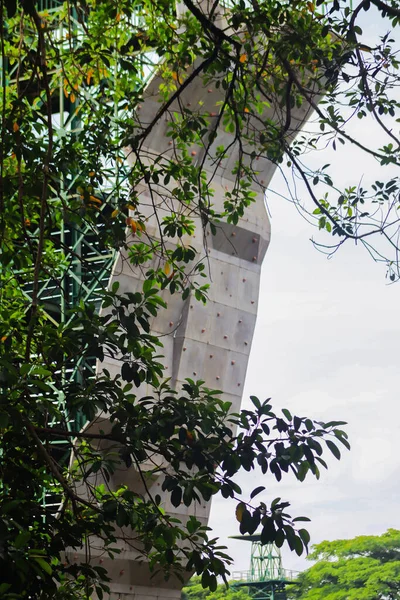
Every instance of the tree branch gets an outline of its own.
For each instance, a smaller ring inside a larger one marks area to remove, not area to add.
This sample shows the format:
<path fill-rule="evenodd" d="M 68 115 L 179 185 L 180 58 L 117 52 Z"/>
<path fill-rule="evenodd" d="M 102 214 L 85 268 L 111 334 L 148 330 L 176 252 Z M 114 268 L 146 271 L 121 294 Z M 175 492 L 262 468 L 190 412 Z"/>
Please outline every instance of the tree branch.
<path fill-rule="evenodd" d="M 155 125 L 173 103 L 192 82 L 209 64 L 211 64 L 218 54 L 219 46 L 216 46 L 210 56 L 206 59 L 197 67 L 193 71 L 177 90 L 173 93 L 169 100 L 162 106 L 150 124 L 146 128 L 143 132 L 127 139 L 127 143 L 137 147 L 139 141 L 146 138 L 150 133 Z"/>
<path fill-rule="evenodd" d="M 387 4 L 381 0 L 370 0 L 376 7 L 382 11 L 386 12 L 389 15 L 393 17 L 400 17 L 400 9 L 394 7 Z"/>
<path fill-rule="evenodd" d="M 224 40 L 235 47 L 238 51 L 241 47 L 240 42 L 227 35 L 224 31 L 217 27 L 191 0 L 183 0 L 185 5 L 190 11 L 194 15 L 204 28 L 216 36 L 219 41 Z"/>
<path fill-rule="evenodd" d="M 60 472 L 52 457 L 48 454 L 36 432 L 35 428 L 29 420 L 25 418 L 24 422 L 27 430 L 34 442 L 37 448 L 39 453 L 44 461 L 46 463 L 55 479 L 60 483 L 66 495 L 71 501 L 75 509 L 78 502 L 99 513 L 102 513 L 101 509 L 90 503 L 74 493 L 66 480 Z"/>

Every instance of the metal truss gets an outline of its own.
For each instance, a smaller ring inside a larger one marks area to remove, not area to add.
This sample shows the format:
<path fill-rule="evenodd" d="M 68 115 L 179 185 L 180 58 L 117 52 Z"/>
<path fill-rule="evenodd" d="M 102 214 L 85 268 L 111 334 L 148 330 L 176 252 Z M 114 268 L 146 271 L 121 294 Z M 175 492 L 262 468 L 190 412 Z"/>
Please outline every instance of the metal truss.
<path fill-rule="evenodd" d="M 286 600 L 286 589 L 287 585 L 293 584 L 297 576 L 297 572 L 288 570 L 283 568 L 280 550 L 273 544 L 261 544 L 261 539 L 260 535 L 254 534 L 255 535 L 233 536 L 233 539 L 237 539 L 251 543 L 251 548 L 250 569 L 247 571 L 233 572 L 233 578 L 234 582 L 232 587 L 238 587 L 245 588 L 249 596 L 255 600 Z"/>

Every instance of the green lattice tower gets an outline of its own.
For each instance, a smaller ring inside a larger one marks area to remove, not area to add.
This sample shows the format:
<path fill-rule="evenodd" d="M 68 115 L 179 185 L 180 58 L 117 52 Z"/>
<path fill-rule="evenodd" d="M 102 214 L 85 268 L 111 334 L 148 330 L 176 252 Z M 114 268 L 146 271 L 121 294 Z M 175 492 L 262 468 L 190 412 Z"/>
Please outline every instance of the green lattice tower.
<path fill-rule="evenodd" d="M 245 588 L 249 596 L 255 600 L 286 600 L 286 586 L 294 583 L 297 572 L 287 570 L 283 568 L 280 550 L 273 544 L 261 544 L 261 535 L 253 534 L 255 535 L 237 536 L 233 536 L 232 539 L 237 539 L 251 543 L 251 547 L 250 570 L 242 572 L 233 572 L 234 581 L 233 586 Z"/>
<path fill-rule="evenodd" d="M 100 293 L 107 285 L 115 257 L 115 251 L 105 248 L 100 248 L 97 242 L 97 236 L 89 223 L 78 225 L 64 218 L 59 229 L 53 232 L 54 239 L 64 253 L 64 260 L 56 278 L 50 278 L 41 282 L 39 298 L 49 320 L 56 324 L 66 322 L 69 318 L 69 309 L 78 305 L 80 301 L 93 303 L 98 311 L 100 307 Z M 78 135 L 80 128 L 80 122 L 77 116 L 78 100 L 73 101 L 64 94 L 63 78 L 60 73 L 59 90 L 53 96 L 52 104 L 54 135 L 58 141 Z M 93 357 L 88 359 L 78 358 L 66 365 L 60 376 L 66 381 L 82 382 L 83 379 L 94 375 L 96 359 Z M 108 200 L 99 208 L 99 217 L 104 210 L 112 210 L 111 206 L 118 203 L 118 182 L 121 166 L 117 167 L 114 177 L 104 183 L 103 198 Z M 59 464 L 67 464 L 70 456 L 69 441 L 54 438 L 51 442 L 53 456 Z M 66 201 L 76 193 L 77 180 L 82 176 L 78 171 L 63 177 L 60 193 Z M 86 423 L 83 414 L 71 419 L 65 411 L 65 425 L 68 429 L 79 430 Z M 41 0 L 38 8 L 38 12 L 45 11 L 50 14 L 60 8 L 63 3 L 56 0 Z M 47 506 L 57 511 L 60 499 L 49 489 L 44 492 L 44 501 Z M 80 25 L 73 12 L 71 18 L 74 34 L 79 35 Z M 55 35 L 62 39 L 64 26 L 61 22 Z M 62 408 L 64 403 L 62 392 L 58 392 L 59 403 Z M 11 79 L 13 74 L 10 69 L 9 74 Z M 31 291 L 28 285 L 27 294 Z"/>
<path fill-rule="evenodd" d="M 100 307 L 100 292 L 107 287 L 112 268 L 115 261 L 116 251 L 108 248 L 99 248 L 98 237 L 91 222 L 80 226 L 64 218 L 59 228 L 52 232 L 54 241 L 63 253 L 64 258 L 57 275 L 41 281 L 38 298 L 48 320 L 54 324 L 65 323 L 69 318 L 69 309 L 79 304 L 80 301 L 92 303 L 98 311 Z M 54 140 L 60 143 L 78 134 L 80 130 L 80 123 L 78 115 L 78 99 L 73 100 L 64 93 L 64 79 L 60 68 L 59 88 L 52 94 L 52 106 L 54 133 Z M 98 211 L 100 228 L 102 215 L 106 211 L 110 212 L 118 205 L 119 197 L 126 176 L 123 151 L 119 150 L 115 157 L 110 176 L 104 183 L 101 195 L 103 202 Z M 65 381 L 78 381 L 94 375 L 96 358 L 86 360 L 79 358 L 66 365 L 60 376 Z M 69 173 L 63 177 L 58 195 L 68 202 L 68 198 L 76 194 L 77 182 L 82 174 L 78 172 Z M 17 76 L 20 83 L 24 81 L 24 73 L 18 72 L 18 63 L 10 64 L 6 61 L 5 65 L 0 62 L 0 80 L 6 79 L 6 83 L 15 81 Z M 54 458 L 61 463 L 69 462 L 69 442 L 55 439 L 51 441 Z M 54 14 L 64 3 L 58 0 L 40 0 L 37 6 L 38 13 Z M 143 74 L 144 81 L 151 76 L 151 61 L 147 55 L 138 59 L 138 72 Z M 79 416 L 72 421 L 67 414 L 63 426 L 78 431 L 85 423 L 83 415 Z M 61 40 L 65 31 L 65 25 L 60 21 L 53 29 L 52 35 Z M 72 11 L 71 20 L 74 36 L 78 37 L 82 28 Z M 51 490 L 46 490 L 46 505 L 58 506 L 57 498 L 51 494 Z M 118 71 L 115 67 L 111 84 L 115 90 L 118 83 Z M 23 290 L 29 299 L 33 288 L 28 283 Z M 62 393 L 55 388 L 61 408 L 64 401 Z M 139 25 L 139 18 L 135 14 L 132 18 L 132 27 Z M 118 108 L 115 103 L 114 111 L 115 123 L 118 119 Z"/>
<path fill-rule="evenodd" d="M 65 322 L 69 308 L 75 306 L 80 300 L 93 302 L 97 310 L 100 306 L 100 291 L 107 285 L 116 254 L 114 250 L 99 248 L 98 237 L 89 223 L 81 227 L 64 219 L 59 229 L 53 232 L 53 238 L 59 241 L 59 246 L 64 249 L 65 260 L 56 278 L 51 278 L 41 281 L 39 297 L 49 320 L 54 323 Z M 71 97 L 65 96 L 63 88 L 63 76 L 60 72 L 59 92 L 52 95 L 52 106 L 54 133 L 54 139 L 61 142 L 65 138 L 70 138 L 79 133 L 80 127 L 78 112 L 78 99 L 71 101 Z M 113 172 L 104 183 L 102 191 L 103 205 L 98 208 L 99 215 L 105 211 L 112 211 L 117 204 L 126 174 L 123 151 L 118 151 L 115 157 Z M 76 183 L 81 174 L 76 172 L 64 177 L 60 195 L 66 199 L 70 196 L 76 195 Z M 0 82 L 4 78 L 11 82 L 16 78 L 18 63 L 2 65 L 0 58 Z M 53 13 L 64 3 L 58 0 L 39 0 L 37 8 L 39 12 Z M 149 78 L 152 72 L 148 55 L 137 58 L 140 67 L 137 72 L 143 72 L 143 81 Z M 78 359 L 65 375 L 70 379 L 77 379 L 81 370 L 87 367 L 93 371 L 94 363 L 84 366 Z M 81 26 L 72 12 L 72 20 L 74 31 L 78 37 Z M 62 39 L 64 24 L 60 23 L 58 31 L 52 30 L 56 38 Z M 118 86 L 118 72 L 116 67 L 111 85 Z M 139 25 L 139 17 L 132 16 L 132 27 Z M 25 290 L 28 298 L 32 290 L 28 284 Z M 116 122 L 118 117 L 118 109 L 115 105 L 114 117 Z M 19 83 L 24 81 L 24 75 L 18 74 Z M 143 71 L 142 64 L 146 64 L 146 72 Z M 90 94 L 90 87 L 85 91 Z M 121 139 L 125 132 L 120 132 Z"/>

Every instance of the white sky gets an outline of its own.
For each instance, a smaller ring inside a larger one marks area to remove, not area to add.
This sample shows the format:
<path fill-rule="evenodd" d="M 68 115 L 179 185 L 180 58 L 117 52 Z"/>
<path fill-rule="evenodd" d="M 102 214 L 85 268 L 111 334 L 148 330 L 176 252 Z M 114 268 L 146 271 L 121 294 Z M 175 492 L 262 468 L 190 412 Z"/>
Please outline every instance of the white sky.
<path fill-rule="evenodd" d="M 279 496 L 292 502 L 292 515 L 306 515 L 313 520 L 307 525 L 314 543 L 328 539 L 383 532 L 389 527 L 400 527 L 398 516 L 398 500 L 400 489 L 398 450 L 400 411 L 398 387 L 398 361 L 397 354 L 400 326 L 398 316 L 400 284 L 388 286 L 384 277 L 384 266 L 377 267 L 360 248 L 348 247 L 329 261 L 315 250 L 309 240 L 310 230 L 289 204 L 277 203 L 273 210 L 272 228 L 273 236 L 263 267 L 258 318 L 250 359 L 244 395 L 244 404 L 251 393 L 263 399 L 271 395 L 274 407 L 286 407 L 296 414 L 326 421 L 332 419 L 347 420 L 352 452 L 344 451 L 340 463 L 327 453 L 329 470 L 323 472 L 319 481 L 309 476 L 302 484 L 290 476 L 277 485 L 268 474 L 263 482 L 258 473 L 243 476 L 241 482 L 248 493 L 257 485 L 266 484 L 269 499 Z M 224 499 L 213 502 L 210 525 L 226 544 L 235 560 L 235 570 L 248 569 L 249 545 L 226 538 L 239 532 L 234 516 L 234 506 L 228 508 Z M 285 568 L 302 569 L 306 563 L 290 552 L 283 555 Z"/>
<path fill-rule="evenodd" d="M 252 393 L 264 399 L 271 395 L 274 407 L 288 407 L 292 413 L 326 421 L 332 419 L 347 420 L 352 452 L 344 451 L 340 463 L 327 452 L 329 470 L 323 473 L 318 482 L 311 475 L 301 484 L 289 475 L 278 484 L 270 477 L 252 473 L 241 477 L 241 483 L 248 494 L 257 485 L 266 484 L 265 499 L 270 501 L 278 495 L 291 502 L 292 516 L 305 515 L 313 519 L 307 526 L 314 544 L 324 540 L 383 533 L 389 527 L 400 528 L 398 501 L 400 489 L 400 465 L 398 457 L 400 413 L 397 352 L 400 335 L 399 309 L 400 285 L 387 285 L 384 265 L 375 265 L 362 248 L 348 245 L 330 260 L 317 251 L 309 240 L 315 232 L 297 213 L 289 203 L 267 194 L 272 216 L 272 240 L 263 265 L 258 317 L 242 404 Z M 227 538 L 238 533 L 238 525 L 234 516 L 234 504 L 220 498 L 213 501 L 210 525 L 235 559 L 235 570 L 248 570 L 250 548 L 249 544 Z M 320 164 L 337 161 L 331 173 L 340 186 L 353 181 L 354 173 L 384 180 L 390 176 L 376 164 L 366 164 L 365 159 L 347 147 L 339 156 L 329 151 L 317 158 Z M 307 562 L 290 551 L 283 551 L 285 568 L 300 570 L 308 566 Z M 284 193 L 283 188 L 274 180 L 271 185 Z M 374 131 L 362 132 L 374 138 Z M 358 122 L 357 127 L 366 127 Z"/>

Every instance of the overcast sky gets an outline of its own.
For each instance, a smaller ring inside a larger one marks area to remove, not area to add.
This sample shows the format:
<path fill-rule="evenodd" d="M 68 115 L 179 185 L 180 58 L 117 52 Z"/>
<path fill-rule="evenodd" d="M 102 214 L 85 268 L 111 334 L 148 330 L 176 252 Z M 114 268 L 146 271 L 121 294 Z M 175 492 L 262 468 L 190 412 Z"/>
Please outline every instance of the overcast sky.
<path fill-rule="evenodd" d="M 398 503 L 400 495 L 399 432 L 400 417 L 398 359 L 400 283 L 388 286 L 384 266 L 375 264 L 361 247 L 346 246 L 330 260 L 316 250 L 310 241 L 314 231 L 297 213 L 293 206 L 268 192 L 268 202 L 271 210 L 272 240 L 263 265 L 258 317 L 244 392 L 244 403 L 251 393 L 263 398 L 271 396 L 275 407 L 286 407 L 296 414 L 323 420 L 337 419 L 347 421 L 352 449 L 344 452 L 340 462 L 327 454 L 329 468 L 318 481 L 310 477 L 302 484 L 290 477 L 278 484 L 268 476 L 263 482 L 259 475 L 249 474 L 240 480 L 249 493 L 257 485 L 266 484 L 269 501 L 278 496 L 291 502 L 292 515 L 306 515 L 313 520 L 308 526 L 314 544 L 324 540 L 383 533 L 389 527 L 400 528 Z M 324 162 L 333 164 L 331 173 L 340 185 L 346 185 L 358 177 L 366 183 L 371 179 L 388 177 L 379 167 L 347 147 L 342 154 L 326 151 Z M 210 525 L 228 547 L 235 560 L 235 570 L 246 570 L 249 566 L 250 547 L 247 543 L 229 540 L 228 536 L 238 534 L 238 524 L 234 517 L 234 503 L 228 509 L 226 500 L 213 501 Z M 308 566 L 307 562 L 284 550 L 284 567 L 299 570 Z M 375 132 L 358 122 L 354 131 L 368 141 L 374 140 Z M 270 186 L 284 192 L 283 186 L 275 179 Z"/>
<path fill-rule="evenodd" d="M 344 451 L 340 463 L 327 454 L 330 470 L 323 472 L 320 481 L 310 478 L 300 484 L 291 477 L 276 485 L 268 476 L 266 483 L 271 499 L 278 495 L 292 502 L 292 515 L 308 515 L 312 520 L 308 527 L 314 543 L 327 539 L 381 533 L 389 527 L 400 527 L 398 516 L 398 502 L 400 487 L 400 469 L 398 456 L 400 408 L 398 389 L 398 345 L 400 325 L 398 317 L 400 284 L 387 286 L 384 268 L 375 266 L 361 249 L 349 247 L 329 261 L 315 250 L 309 240 L 310 229 L 287 204 L 274 208 L 272 222 L 273 236 L 263 267 L 258 318 L 245 387 L 244 400 L 252 393 L 263 399 L 271 396 L 275 407 L 288 407 L 293 413 L 327 421 L 331 419 L 347 420 L 352 452 Z M 232 506 L 229 512 L 225 500 L 214 501 L 210 524 L 227 545 L 235 559 L 235 569 L 247 569 L 250 549 L 247 544 L 226 539 L 238 532 Z M 284 553 L 285 568 L 302 569 L 306 564 L 295 555 Z M 258 475 L 250 474 L 242 479 L 243 487 L 249 490 L 262 483 Z"/>

